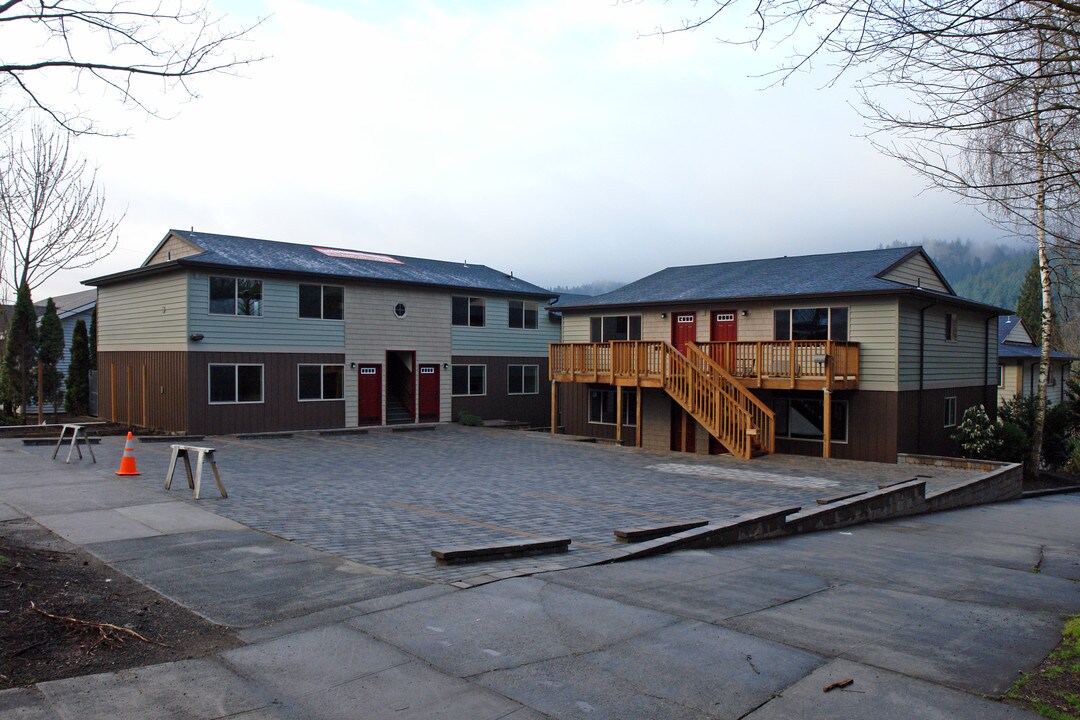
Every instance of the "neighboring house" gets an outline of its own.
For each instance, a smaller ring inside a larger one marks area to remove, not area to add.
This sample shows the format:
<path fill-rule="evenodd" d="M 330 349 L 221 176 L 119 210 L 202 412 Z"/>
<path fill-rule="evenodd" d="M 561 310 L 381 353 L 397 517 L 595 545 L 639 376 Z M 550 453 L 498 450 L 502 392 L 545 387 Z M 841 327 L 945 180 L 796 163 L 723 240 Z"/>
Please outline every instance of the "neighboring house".
<path fill-rule="evenodd" d="M 1033 396 L 1037 395 L 1038 373 L 1041 350 L 1035 343 L 1023 320 L 1017 315 L 998 317 L 998 361 L 999 365 L 998 388 L 998 400 L 1000 405 L 1015 397 Z M 1050 365 L 1047 386 L 1047 402 L 1052 406 L 1064 400 L 1067 394 L 1066 383 L 1068 379 L 1072 362 L 1079 358 L 1056 351 L 1051 351 Z"/>
<path fill-rule="evenodd" d="M 98 288 L 98 415 L 108 420 L 169 431 L 206 434 L 348 427 L 400 423 L 452 421 L 463 412 L 543 426 L 548 422 L 548 398 L 540 389 L 547 376 L 548 344 L 559 339 L 559 327 L 545 309 L 553 294 L 521 279 L 484 266 L 187 231 L 171 230 L 140 268 L 87 281 Z"/>
<path fill-rule="evenodd" d="M 562 313 L 562 343 L 551 346 L 554 422 L 567 433 L 632 441 L 647 449 L 722 452 L 748 457 L 765 451 L 894 462 L 898 453 L 956 454 L 951 436 L 965 408 L 981 404 L 995 415 L 998 351 L 994 325 L 1003 310 L 959 297 L 921 248 L 911 247 L 668 268 L 609 293 L 556 306 Z"/>

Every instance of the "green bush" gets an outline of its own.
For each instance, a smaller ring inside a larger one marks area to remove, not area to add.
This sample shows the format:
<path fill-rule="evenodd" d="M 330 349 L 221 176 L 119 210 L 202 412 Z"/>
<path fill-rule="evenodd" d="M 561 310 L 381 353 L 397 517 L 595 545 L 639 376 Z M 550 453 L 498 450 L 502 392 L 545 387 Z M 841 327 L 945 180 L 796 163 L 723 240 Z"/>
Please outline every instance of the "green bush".
<path fill-rule="evenodd" d="M 482 426 L 483 422 L 482 418 L 476 415 L 464 411 L 459 414 L 458 422 L 463 425 L 468 426 Z"/>
<path fill-rule="evenodd" d="M 961 448 L 965 458 L 988 459 L 996 456 L 1001 446 L 1001 441 L 998 435 L 996 426 L 989 418 L 983 405 L 969 407 L 964 413 L 961 422 L 952 438 Z"/>
<path fill-rule="evenodd" d="M 1015 462 L 1027 461 L 1034 424 L 1036 405 L 1035 397 L 1015 397 L 1003 404 L 999 410 L 999 435 L 1002 441 L 999 459 Z M 1042 453 L 1043 462 L 1049 468 L 1059 468 L 1068 463 L 1073 449 L 1070 431 L 1074 423 L 1073 412 L 1068 403 L 1062 403 L 1048 409 L 1044 423 Z"/>

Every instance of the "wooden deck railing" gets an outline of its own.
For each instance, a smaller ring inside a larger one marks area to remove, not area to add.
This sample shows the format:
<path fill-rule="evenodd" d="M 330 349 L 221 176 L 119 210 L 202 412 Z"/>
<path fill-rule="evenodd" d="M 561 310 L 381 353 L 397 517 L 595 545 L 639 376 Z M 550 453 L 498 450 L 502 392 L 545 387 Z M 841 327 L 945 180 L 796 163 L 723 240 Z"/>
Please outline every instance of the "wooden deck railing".
<path fill-rule="evenodd" d="M 699 347 L 721 367 L 745 385 L 753 387 L 807 389 L 853 389 L 859 386 L 859 344 L 852 342 L 821 340 L 796 340 L 792 341 L 751 341 L 698 343 Z"/>
<path fill-rule="evenodd" d="M 689 345 L 685 356 L 665 341 L 617 341 L 606 343 L 555 343 L 550 346 L 549 359 L 550 374 L 552 380 L 661 387 L 728 449 L 731 453 L 744 458 L 752 457 L 755 436 L 758 448 L 771 453 L 775 447 L 773 413 L 738 380 L 694 345 Z"/>

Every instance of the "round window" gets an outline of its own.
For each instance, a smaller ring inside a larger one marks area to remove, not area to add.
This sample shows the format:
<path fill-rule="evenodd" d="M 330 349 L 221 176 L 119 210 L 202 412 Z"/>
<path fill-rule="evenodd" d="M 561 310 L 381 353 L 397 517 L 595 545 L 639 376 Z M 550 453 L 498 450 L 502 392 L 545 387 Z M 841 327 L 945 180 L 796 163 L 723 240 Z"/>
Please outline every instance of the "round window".
<path fill-rule="evenodd" d="M 394 309 L 395 315 L 400 318 L 406 316 L 406 307 L 404 303 L 397 303 Z"/>

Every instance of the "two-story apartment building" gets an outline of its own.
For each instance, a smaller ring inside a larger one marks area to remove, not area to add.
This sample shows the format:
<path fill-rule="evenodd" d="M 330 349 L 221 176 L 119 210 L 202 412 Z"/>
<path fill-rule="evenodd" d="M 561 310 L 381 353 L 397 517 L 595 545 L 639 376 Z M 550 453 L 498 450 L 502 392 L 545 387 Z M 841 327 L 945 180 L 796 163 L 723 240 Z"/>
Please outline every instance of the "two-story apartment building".
<path fill-rule="evenodd" d="M 921 248 L 912 247 L 668 268 L 607 294 L 557 305 L 562 313 L 562 343 L 551 346 L 553 425 L 569 433 L 631 441 L 645 448 L 705 452 L 730 451 L 745 458 L 764 451 L 894 462 L 898 453 L 956 454 L 951 435 L 966 408 L 981 404 L 994 414 L 998 376 L 997 308 L 959 297 Z"/>
<path fill-rule="evenodd" d="M 98 411 L 107 420 L 169 431 L 205 434 L 335 428 L 402 423 L 452 421 L 463 411 L 542 426 L 548 422 L 548 399 L 540 387 L 547 376 L 548 343 L 559 339 L 559 325 L 544 308 L 553 297 L 547 290 L 485 266 L 172 229 L 139 268 L 90 280 L 98 289 Z"/>
<path fill-rule="evenodd" d="M 1037 346 L 1023 319 L 1016 315 L 998 317 L 999 361 L 998 394 L 999 405 L 1017 397 L 1034 397 L 1037 393 L 1041 348 Z M 1067 383 L 1071 370 L 1071 363 L 1078 358 L 1052 349 L 1047 384 L 1047 400 L 1050 407 L 1067 399 Z"/>

